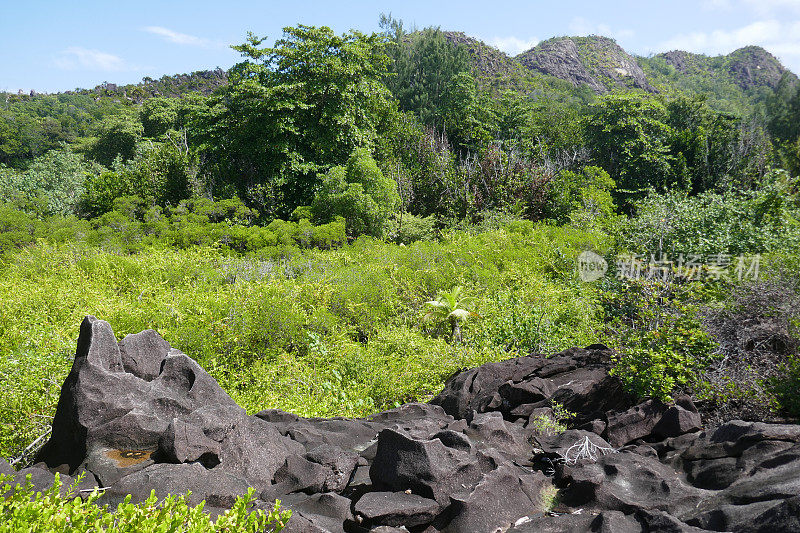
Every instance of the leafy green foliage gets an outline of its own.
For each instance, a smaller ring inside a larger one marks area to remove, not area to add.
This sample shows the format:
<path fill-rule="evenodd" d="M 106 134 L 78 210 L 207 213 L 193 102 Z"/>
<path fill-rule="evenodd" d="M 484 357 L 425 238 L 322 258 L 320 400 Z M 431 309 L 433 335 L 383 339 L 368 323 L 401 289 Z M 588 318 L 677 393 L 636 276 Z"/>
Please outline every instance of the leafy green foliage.
<path fill-rule="evenodd" d="M 673 258 L 682 253 L 709 257 L 719 254 L 739 255 L 781 250 L 798 250 L 800 235 L 797 220 L 798 215 L 795 196 L 790 191 L 791 184 L 780 177 L 784 175 L 780 172 L 769 175 L 762 190 L 738 195 L 730 194 L 704 193 L 695 197 L 675 192 L 662 195 L 650 195 L 638 204 L 636 216 L 629 219 L 625 225 L 624 232 L 629 249 L 638 253 L 666 254 Z"/>
<path fill-rule="evenodd" d="M 206 170 L 222 183 L 233 185 L 236 193 L 269 217 L 288 216 L 297 205 L 310 205 L 317 182 L 317 174 L 344 163 L 355 148 L 372 145 L 379 127 L 392 108 L 388 91 L 382 83 L 389 59 L 384 52 L 384 37 L 375 34 L 368 36 L 356 31 L 337 37 L 330 28 L 299 26 L 285 29 L 284 37 L 276 42 L 274 47 L 260 47 L 264 40 L 250 35 L 247 42 L 235 47 L 246 59 L 231 69 L 229 84 L 211 103 L 211 107 L 198 118 L 198 137 Z"/>
<path fill-rule="evenodd" d="M 168 496 L 160 501 L 153 491 L 147 500 L 139 504 L 131 504 L 129 495 L 112 513 L 106 506 L 101 507 L 96 503 L 102 492 L 94 491 L 85 500 L 77 496 L 77 484 L 67 488 L 63 496 L 60 491 L 62 485 L 57 473 L 54 485 L 46 492 L 35 492 L 30 484 L 22 483 L 12 486 L 7 476 L 0 474 L 0 529 L 2 533 L 26 531 L 41 533 L 52 533 L 65 531 L 118 533 L 147 531 L 158 532 L 182 531 L 187 533 L 222 532 L 234 531 L 252 533 L 268 532 L 275 533 L 282 530 L 291 516 L 291 511 L 280 511 L 279 502 L 268 512 L 259 509 L 250 511 L 250 504 L 254 499 L 254 489 L 249 489 L 248 493 L 238 498 L 232 508 L 213 521 L 203 510 L 204 501 L 192 507 L 187 500 L 187 496 Z"/>
<path fill-rule="evenodd" d="M 629 391 L 640 397 L 651 397 L 669 402 L 675 390 L 688 390 L 701 385 L 701 375 L 716 358 L 716 344 L 702 326 L 695 307 L 690 302 L 694 287 L 682 288 L 668 283 L 646 280 L 625 280 L 613 290 L 603 294 L 602 301 L 618 352 L 618 357 L 612 373 L 618 376 Z"/>
<path fill-rule="evenodd" d="M 456 105 L 453 99 L 458 97 L 453 92 L 474 90 L 469 87 L 475 83 L 468 77 L 471 65 L 469 54 L 465 48 L 450 42 L 439 28 L 429 28 L 408 34 L 404 29 L 402 22 L 390 17 L 382 16 L 381 23 L 391 40 L 391 46 L 387 49 L 391 59 L 389 74 L 385 80 L 386 85 L 397 99 L 402 110 L 413 112 L 426 125 L 443 125 L 443 121 L 455 119 L 446 113 L 446 101 L 450 99 L 450 106 Z M 469 98 L 469 94 L 460 96 Z"/>
<path fill-rule="evenodd" d="M 480 316 L 466 308 L 474 301 L 473 297 L 463 295 L 463 286 L 455 286 L 450 291 L 443 290 L 439 292 L 436 299 L 425 302 L 429 308 L 427 312 L 424 316 L 425 321 L 441 324 L 446 323 L 449 327 L 451 331 L 451 340 L 455 342 L 462 342 L 461 324 L 471 318 Z"/>
<path fill-rule="evenodd" d="M 620 189 L 634 195 L 639 195 L 650 186 L 661 191 L 677 187 L 685 187 L 689 185 L 673 172 L 673 158 L 669 152 L 670 129 L 665 123 L 667 116 L 666 108 L 660 103 L 653 99 L 634 94 L 608 95 L 591 106 L 593 112 L 586 120 L 585 132 L 587 144 L 592 151 L 594 160 L 612 176 Z"/>
<path fill-rule="evenodd" d="M 125 163 L 118 159 L 114 162 L 112 170 L 101 172 L 90 177 L 85 184 L 85 191 L 78 204 L 78 211 L 85 217 L 97 217 L 112 210 L 115 199 L 124 196 L 137 196 L 144 199 L 152 205 L 175 205 L 191 196 L 194 170 L 193 163 L 188 154 L 172 144 L 168 143 L 149 143 L 142 145 L 131 160 Z"/>
<path fill-rule="evenodd" d="M 92 135 L 97 122 L 107 115 L 122 113 L 126 106 L 117 100 L 72 94 L 36 95 L 24 95 L 5 93 L 0 93 L 5 105 L 0 112 L 0 164 L 5 164 L 23 170 L 31 160 L 42 155 L 52 149 L 57 149 L 64 143 L 80 143 L 81 138 Z"/>
<path fill-rule="evenodd" d="M 152 98 L 144 101 L 139 111 L 139 116 L 143 129 L 144 136 L 152 138 L 157 138 L 165 134 L 170 130 L 174 130 L 178 129 L 178 122 L 179 100 L 171 98 Z"/>
<path fill-rule="evenodd" d="M 434 238 L 435 234 L 435 220 L 433 216 L 425 217 L 416 216 L 410 213 L 398 213 L 395 218 L 395 224 L 392 236 L 394 241 L 404 244 L 409 244 L 421 240 L 430 240 Z"/>
<path fill-rule="evenodd" d="M 40 216 L 55 215 L 68 215 L 73 213 L 83 192 L 86 179 L 95 169 L 85 163 L 82 157 L 68 150 L 52 150 L 35 159 L 27 171 L 0 170 L 0 201 L 13 202 L 27 210 Z"/>
<path fill-rule="evenodd" d="M 346 167 L 335 167 L 322 177 L 321 189 L 316 196 L 311 207 L 315 219 L 324 222 L 329 222 L 337 217 L 344 218 L 348 234 L 354 237 L 362 234 L 380 237 L 386 233 L 391 216 L 397 211 L 400 203 L 396 182 L 383 174 L 367 150 L 357 149 L 351 154 Z"/>
<path fill-rule="evenodd" d="M 104 166 L 110 166 L 118 156 L 124 162 L 134 157 L 137 145 L 143 135 L 143 127 L 139 121 L 127 115 L 112 115 L 104 119 L 97 127 L 97 138 L 90 148 L 89 155 Z"/>
<path fill-rule="evenodd" d="M 611 193 L 615 187 L 614 181 L 602 168 L 588 166 L 583 168 L 581 172 L 563 171 L 556 176 L 549 184 L 550 192 L 550 200 L 546 206 L 548 218 L 564 223 L 570 220 L 589 225 L 606 223 L 615 217 L 615 206 Z"/>

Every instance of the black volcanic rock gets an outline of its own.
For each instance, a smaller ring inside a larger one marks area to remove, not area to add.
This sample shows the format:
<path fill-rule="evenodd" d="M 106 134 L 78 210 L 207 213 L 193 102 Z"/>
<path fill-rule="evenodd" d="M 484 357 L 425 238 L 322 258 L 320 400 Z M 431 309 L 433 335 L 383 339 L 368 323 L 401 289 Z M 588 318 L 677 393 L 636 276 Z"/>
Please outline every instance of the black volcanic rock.
<path fill-rule="evenodd" d="M 366 494 L 357 501 L 354 508 L 355 513 L 365 519 L 368 524 L 379 525 L 414 527 L 431 523 L 441 510 L 442 506 L 434 500 L 418 496 L 414 494 L 403 492 L 373 492 Z"/>
<path fill-rule="evenodd" d="M 749 524 L 743 521 L 733 528 L 734 533 L 760 533 L 793 532 L 800 531 L 800 495 L 790 498 L 778 504 L 771 507 L 751 520 Z"/>
<path fill-rule="evenodd" d="M 603 346 L 570 349 L 550 357 L 530 356 L 485 365 L 454 374 L 431 404 L 412 403 L 361 419 L 314 419 L 272 409 L 248 417 L 201 367 L 150 330 L 117 342 L 108 323 L 89 317 L 83 323 L 74 365 L 63 386 L 51 438 L 39 454 L 37 464 L 14 474 L 17 480 L 29 473 L 36 490 L 47 489 L 57 471 L 67 483 L 82 472 L 86 477 L 82 487 L 106 486 L 102 502 L 113 504 L 132 494 L 133 501 L 145 500 L 153 489 L 160 496 L 192 490 L 191 504 L 205 500 L 209 511 L 218 515 L 250 487 L 256 488 L 255 508 L 270 509 L 277 498 L 294 513 L 286 532 L 404 531 L 480 532 L 485 531 L 796 531 L 800 480 L 800 425 L 735 421 L 702 430 L 697 410 L 689 397 L 677 397 L 675 404 L 636 400 L 623 392 L 619 380 L 609 375 L 612 354 Z M 551 414 L 554 400 L 577 413 L 574 429 L 559 431 L 536 422 Z"/>
<path fill-rule="evenodd" d="M 500 528 L 514 525 L 519 519 L 543 510 L 542 491 L 549 483 L 546 477 L 539 472 L 531 473 L 511 464 L 506 464 L 486 474 L 470 493 L 464 496 L 458 495 L 454 496 L 451 511 L 453 517 L 444 531 L 455 532 L 468 531 L 478 533 L 490 533 Z"/>
<path fill-rule="evenodd" d="M 443 505 L 447 503 L 451 495 L 474 485 L 480 480 L 483 473 L 476 457 L 466 452 L 445 446 L 440 440 L 421 440 L 391 429 L 385 429 L 379 434 L 377 454 L 370 468 L 370 477 L 375 487 L 381 490 L 400 491 L 409 490 L 418 495 L 435 500 Z"/>

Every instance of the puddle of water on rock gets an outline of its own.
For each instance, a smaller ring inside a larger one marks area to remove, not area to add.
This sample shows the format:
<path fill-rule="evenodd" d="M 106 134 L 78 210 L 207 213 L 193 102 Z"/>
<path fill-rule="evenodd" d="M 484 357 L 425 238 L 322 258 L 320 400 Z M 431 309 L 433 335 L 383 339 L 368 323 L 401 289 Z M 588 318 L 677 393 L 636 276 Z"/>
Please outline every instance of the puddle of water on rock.
<path fill-rule="evenodd" d="M 143 462 L 149 460 L 153 452 L 152 450 L 120 450 L 114 449 L 106 452 L 106 456 L 116 461 L 119 467 L 123 468 L 135 465 Z"/>

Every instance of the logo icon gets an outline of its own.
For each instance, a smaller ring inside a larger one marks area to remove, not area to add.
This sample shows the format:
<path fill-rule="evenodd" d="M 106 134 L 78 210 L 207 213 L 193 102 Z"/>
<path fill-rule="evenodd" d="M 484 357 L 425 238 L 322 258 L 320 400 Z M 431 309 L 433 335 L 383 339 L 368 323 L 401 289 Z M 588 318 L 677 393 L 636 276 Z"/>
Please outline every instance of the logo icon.
<path fill-rule="evenodd" d="M 581 280 L 585 282 L 593 282 L 603 278 L 608 269 L 608 264 L 604 258 L 594 252 L 588 250 L 581 253 L 578 257 L 577 263 L 578 267 L 578 273 Z"/>

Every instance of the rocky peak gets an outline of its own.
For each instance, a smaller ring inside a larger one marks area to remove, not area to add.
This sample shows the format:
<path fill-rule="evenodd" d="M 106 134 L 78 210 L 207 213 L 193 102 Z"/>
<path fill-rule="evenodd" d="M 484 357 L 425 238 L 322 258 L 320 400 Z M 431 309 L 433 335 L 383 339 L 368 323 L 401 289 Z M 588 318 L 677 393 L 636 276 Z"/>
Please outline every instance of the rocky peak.
<path fill-rule="evenodd" d="M 737 84 L 745 90 L 760 86 L 767 86 L 773 89 L 777 88 L 784 74 L 788 71 L 775 57 L 766 50 L 758 46 L 749 46 L 739 49 L 728 55 L 728 69 Z"/>
<path fill-rule="evenodd" d="M 492 77 L 512 74 L 520 68 L 519 64 L 513 59 L 500 50 L 485 43 L 479 40 L 468 36 L 462 32 L 444 31 L 444 36 L 448 41 L 457 45 L 464 46 L 472 58 L 473 64 L 473 71 L 480 76 Z"/>
<path fill-rule="evenodd" d="M 777 88 L 784 76 L 788 76 L 797 84 L 797 77 L 782 65 L 778 59 L 764 49 L 758 46 L 749 46 L 739 49 L 725 56 L 717 56 L 713 57 L 676 50 L 670 51 L 656 56 L 664 59 L 666 63 L 674 67 L 677 72 L 684 75 L 703 74 L 732 81 L 743 90 L 747 91 L 760 87 Z"/>
<path fill-rule="evenodd" d="M 615 88 L 638 88 L 651 92 L 655 92 L 638 63 L 612 39 L 598 36 L 588 37 L 561 37 L 548 40 L 521 54 L 516 59 L 530 70 L 569 81 L 576 87 L 585 84 L 598 93 L 605 93 Z"/>

